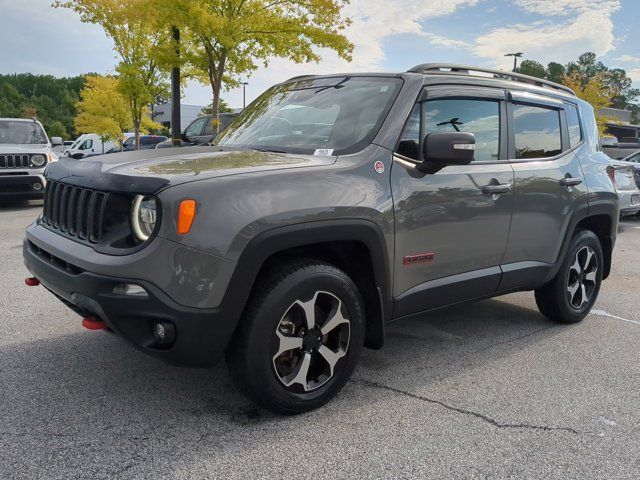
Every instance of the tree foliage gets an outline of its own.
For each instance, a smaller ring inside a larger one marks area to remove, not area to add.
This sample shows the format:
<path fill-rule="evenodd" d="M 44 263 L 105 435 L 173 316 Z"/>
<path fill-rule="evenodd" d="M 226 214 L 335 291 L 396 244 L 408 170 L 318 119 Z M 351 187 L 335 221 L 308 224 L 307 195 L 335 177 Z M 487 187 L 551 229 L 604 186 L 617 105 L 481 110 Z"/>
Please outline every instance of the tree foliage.
<path fill-rule="evenodd" d="M 77 105 L 78 114 L 75 120 L 75 125 L 78 132 L 83 133 L 95 133 L 99 135 L 104 143 L 108 140 L 122 141 L 123 133 L 132 126 L 131 114 L 128 103 L 120 91 L 117 78 L 113 77 L 96 75 L 86 77 L 86 83 L 81 93 L 81 99 Z"/>
<path fill-rule="evenodd" d="M 640 107 L 637 102 L 640 98 L 640 89 L 633 88 L 632 81 L 624 69 L 608 67 L 598 60 L 596 54 L 592 52 L 586 52 L 578 57 L 577 61 L 571 61 L 565 65 L 555 62 L 549 63 L 546 68 L 540 63 L 532 60 L 524 60 L 517 70 L 518 72 L 570 86 L 577 94 L 579 90 L 582 95 L 586 95 L 598 103 L 592 103 L 597 113 L 599 108 L 603 107 L 601 96 L 605 96 L 609 107 L 621 109 L 630 108 L 634 113 L 634 118 L 640 111 Z"/>
<path fill-rule="evenodd" d="M 148 11 L 145 2 L 137 0 L 57 0 L 53 6 L 70 8 L 80 14 L 82 21 L 100 25 L 114 43 L 114 48 L 120 59 L 116 69 L 119 75 L 118 88 L 127 101 L 137 145 L 139 145 L 139 136 L 148 126 L 159 127 L 151 122 L 149 116 L 149 108 L 157 98 L 167 97 L 168 87 L 165 72 L 160 69 L 158 59 L 160 50 L 165 47 L 168 41 L 168 30 L 153 28 L 143 13 Z"/>
<path fill-rule="evenodd" d="M 49 75 L 17 74 L 0 75 L 0 117 L 11 117 L 15 118 L 36 116 L 42 123 L 49 135 L 67 138 L 75 134 L 74 121 L 76 113 L 75 105 L 79 99 L 79 93 L 84 83 L 84 77 L 56 78 Z M 51 129 L 55 127 L 56 135 L 51 134 Z"/>
<path fill-rule="evenodd" d="M 148 10 L 155 14 L 155 23 L 163 28 L 169 25 L 179 27 L 181 35 L 181 53 L 179 61 L 176 57 L 167 59 L 168 63 L 186 65 L 193 76 L 212 87 L 212 110 L 217 116 L 220 104 L 220 93 L 223 86 L 230 88 L 239 85 L 240 80 L 255 71 L 260 64 L 266 66 L 273 57 L 285 58 L 297 63 L 321 60 L 319 48 L 333 50 L 342 58 L 350 60 L 353 46 L 342 32 L 350 21 L 341 16 L 341 9 L 349 0 L 151 0 L 146 2 Z M 164 53 L 173 54 L 176 48 L 168 48 Z"/>
<path fill-rule="evenodd" d="M 601 136 L 605 133 L 606 123 L 612 120 L 601 113 L 603 108 L 611 106 L 611 99 L 617 95 L 617 91 L 613 90 L 611 86 L 607 84 L 605 72 L 597 72 L 592 74 L 591 78 L 585 78 L 585 73 L 575 70 L 567 75 L 563 78 L 563 83 L 574 91 L 578 97 L 590 103 L 594 108 L 598 129 Z"/>

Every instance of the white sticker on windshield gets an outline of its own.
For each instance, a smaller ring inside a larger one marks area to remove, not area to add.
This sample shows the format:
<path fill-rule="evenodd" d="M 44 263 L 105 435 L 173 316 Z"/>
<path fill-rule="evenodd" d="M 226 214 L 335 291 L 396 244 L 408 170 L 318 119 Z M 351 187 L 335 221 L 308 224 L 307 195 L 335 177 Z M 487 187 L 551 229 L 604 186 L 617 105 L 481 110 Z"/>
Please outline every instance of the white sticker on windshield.
<path fill-rule="evenodd" d="M 314 155 L 319 156 L 331 156 L 333 153 L 334 149 L 316 149 L 314 153 Z"/>

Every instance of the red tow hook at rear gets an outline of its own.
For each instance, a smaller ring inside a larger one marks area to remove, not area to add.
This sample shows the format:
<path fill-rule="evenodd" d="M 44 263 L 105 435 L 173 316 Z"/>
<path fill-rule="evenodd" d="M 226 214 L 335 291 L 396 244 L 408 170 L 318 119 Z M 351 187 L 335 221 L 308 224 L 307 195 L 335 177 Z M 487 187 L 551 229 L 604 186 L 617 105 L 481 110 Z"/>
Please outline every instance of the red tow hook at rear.
<path fill-rule="evenodd" d="M 101 330 L 108 329 L 108 325 L 101 320 L 94 317 L 85 317 L 82 321 L 82 326 L 89 330 Z"/>
<path fill-rule="evenodd" d="M 40 281 L 37 278 L 33 277 L 27 277 L 29 278 L 25 278 L 24 283 L 25 281 L 25 285 L 30 286 L 36 286 L 40 285 Z"/>

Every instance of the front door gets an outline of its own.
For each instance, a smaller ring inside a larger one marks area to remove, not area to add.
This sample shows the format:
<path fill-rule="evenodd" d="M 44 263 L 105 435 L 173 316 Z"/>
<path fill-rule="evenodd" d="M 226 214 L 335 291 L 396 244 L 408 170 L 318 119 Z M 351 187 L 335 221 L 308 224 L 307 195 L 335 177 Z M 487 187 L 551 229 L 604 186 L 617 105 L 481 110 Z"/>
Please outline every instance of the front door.
<path fill-rule="evenodd" d="M 505 90 L 472 88 L 433 88 L 425 93 L 426 99 L 416 105 L 402 135 L 394 159 L 391 176 L 394 203 L 396 234 L 394 276 L 395 316 L 401 316 L 463 300 L 489 295 L 496 291 L 501 277 L 500 265 L 506 248 L 513 204 L 513 170 L 507 159 Z M 421 139 L 430 132 L 457 131 L 474 133 L 476 141 L 474 161 L 466 166 L 448 166 L 433 174 L 425 174 L 416 169 L 416 163 L 421 161 Z"/>

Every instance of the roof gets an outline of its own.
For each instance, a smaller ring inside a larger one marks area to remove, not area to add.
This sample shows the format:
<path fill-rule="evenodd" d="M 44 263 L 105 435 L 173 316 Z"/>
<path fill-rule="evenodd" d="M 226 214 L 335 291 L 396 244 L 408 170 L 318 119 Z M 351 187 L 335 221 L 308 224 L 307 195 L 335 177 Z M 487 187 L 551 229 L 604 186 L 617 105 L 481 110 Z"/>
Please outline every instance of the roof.
<path fill-rule="evenodd" d="M 417 65 L 406 72 L 407 73 L 438 76 L 475 77 L 485 80 L 492 80 L 510 83 L 515 83 L 522 84 L 549 90 L 562 94 L 576 97 L 575 93 L 567 86 L 539 78 L 517 73 L 482 67 L 478 67 L 466 65 L 442 63 L 426 63 Z M 393 74 L 377 72 L 375 73 L 368 73 L 317 75 L 303 75 L 290 78 L 287 82 L 309 78 L 319 78 L 343 76 L 398 76 L 402 74 Z"/>
<path fill-rule="evenodd" d="M 38 123 L 40 122 L 36 119 L 18 118 L 0 118 L 0 121 L 6 121 L 25 122 L 34 122 Z"/>

